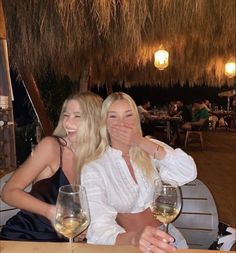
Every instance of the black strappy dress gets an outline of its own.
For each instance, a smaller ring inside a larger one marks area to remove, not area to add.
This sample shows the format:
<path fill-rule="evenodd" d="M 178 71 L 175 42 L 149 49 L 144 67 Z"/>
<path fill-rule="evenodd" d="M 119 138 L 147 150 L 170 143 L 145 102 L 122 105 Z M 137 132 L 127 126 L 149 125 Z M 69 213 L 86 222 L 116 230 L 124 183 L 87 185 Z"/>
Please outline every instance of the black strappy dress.
<path fill-rule="evenodd" d="M 2 229 L 0 233 L 0 240 L 33 241 L 46 241 L 57 242 L 66 241 L 66 239 L 58 235 L 51 224 L 49 220 L 44 217 L 27 211 L 21 210 L 16 215 L 9 219 Z M 57 171 L 52 177 L 41 180 L 33 184 L 30 194 L 36 198 L 50 204 L 55 205 L 56 203 L 59 187 L 63 185 L 70 184 L 64 173 L 61 167 L 62 152 L 62 148 L 60 143 L 60 167 Z"/>

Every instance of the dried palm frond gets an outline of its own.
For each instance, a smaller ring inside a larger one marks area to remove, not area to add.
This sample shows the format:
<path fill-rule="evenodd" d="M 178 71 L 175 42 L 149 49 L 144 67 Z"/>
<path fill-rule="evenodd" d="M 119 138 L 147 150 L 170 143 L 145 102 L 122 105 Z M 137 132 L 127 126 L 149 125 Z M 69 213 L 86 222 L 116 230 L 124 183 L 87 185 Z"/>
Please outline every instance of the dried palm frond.
<path fill-rule="evenodd" d="M 40 0 L 23 0 L 13 1 L 3 0 L 3 5 L 6 22 L 10 59 L 12 63 L 16 63 L 20 67 L 29 69 L 34 75 L 44 75 L 48 68 L 52 68 L 58 77 L 66 75 L 73 80 L 80 80 L 85 70 L 90 69 L 91 82 L 99 83 L 123 80 L 127 86 L 134 84 L 159 84 L 166 86 L 176 82 L 183 84 L 187 81 L 192 85 L 205 83 L 211 86 L 220 86 L 227 83 L 234 86 L 235 80 L 229 80 L 224 74 L 224 64 L 230 57 L 236 54 L 235 34 L 236 20 L 236 0 L 186 0 L 182 1 L 164 0 Z M 157 70 L 153 64 L 153 54 L 162 45 L 169 51 L 170 59 L 168 68 L 162 71 Z"/>

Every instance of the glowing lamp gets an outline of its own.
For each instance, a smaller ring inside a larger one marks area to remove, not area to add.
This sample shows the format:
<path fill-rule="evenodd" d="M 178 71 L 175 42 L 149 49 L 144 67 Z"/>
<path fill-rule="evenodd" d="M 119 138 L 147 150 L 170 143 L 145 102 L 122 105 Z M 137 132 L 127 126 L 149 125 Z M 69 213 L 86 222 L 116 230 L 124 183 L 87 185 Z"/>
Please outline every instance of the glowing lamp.
<path fill-rule="evenodd" d="M 169 58 L 169 54 L 166 50 L 162 49 L 161 49 L 156 52 L 155 51 L 154 58 L 154 66 L 160 70 L 161 70 L 165 69 L 168 65 Z"/>
<path fill-rule="evenodd" d="M 236 74 L 236 65 L 235 60 L 229 60 L 225 65 L 225 75 L 229 77 L 230 78 L 234 77 Z"/>

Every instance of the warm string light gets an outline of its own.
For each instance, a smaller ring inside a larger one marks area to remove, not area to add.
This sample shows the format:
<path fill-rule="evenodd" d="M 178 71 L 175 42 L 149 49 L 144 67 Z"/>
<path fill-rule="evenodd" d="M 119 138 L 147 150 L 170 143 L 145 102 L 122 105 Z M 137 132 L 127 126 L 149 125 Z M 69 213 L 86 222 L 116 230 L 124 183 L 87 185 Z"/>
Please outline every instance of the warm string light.
<path fill-rule="evenodd" d="M 160 70 L 162 70 L 166 68 L 168 66 L 169 62 L 169 54 L 165 49 L 161 49 L 156 52 L 155 51 L 154 58 L 154 66 Z"/>
<path fill-rule="evenodd" d="M 235 59 L 233 59 L 231 58 L 225 65 L 225 75 L 230 78 L 234 77 L 236 74 L 236 66 Z"/>

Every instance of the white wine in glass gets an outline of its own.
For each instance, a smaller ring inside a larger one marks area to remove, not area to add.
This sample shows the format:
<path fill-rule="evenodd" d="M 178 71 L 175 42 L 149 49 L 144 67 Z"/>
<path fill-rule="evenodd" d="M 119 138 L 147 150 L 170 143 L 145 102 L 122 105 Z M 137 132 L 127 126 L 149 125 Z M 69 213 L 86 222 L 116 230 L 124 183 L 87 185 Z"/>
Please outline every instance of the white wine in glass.
<path fill-rule="evenodd" d="M 163 223 L 165 232 L 168 232 L 168 224 L 175 220 L 175 219 L 178 215 L 181 209 L 182 203 L 181 192 L 179 188 L 177 183 L 174 181 L 169 180 L 168 182 L 160 181 L 162 180 L 158 179 L 154 181 L 154 190 L 153 199 L 151 205 L 151 210 L 153 214 L 155 219 L 160 221 Z"/>
<path fill-rule="evenodd" d="M 86 194 L 84 187 L 77 185 L 64 185 L 59 188 L 59 191 L 56 204 L 56 213 L 54 222 L 54 226 L 56 231 L 61 234 L 65 237 L 69 239 L 70 243 L 73 243 L 73 238 L 79 234 L 87 228 L 89 224 L 90 220 L 89 210 L 88 205 Z"/>

